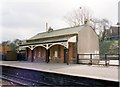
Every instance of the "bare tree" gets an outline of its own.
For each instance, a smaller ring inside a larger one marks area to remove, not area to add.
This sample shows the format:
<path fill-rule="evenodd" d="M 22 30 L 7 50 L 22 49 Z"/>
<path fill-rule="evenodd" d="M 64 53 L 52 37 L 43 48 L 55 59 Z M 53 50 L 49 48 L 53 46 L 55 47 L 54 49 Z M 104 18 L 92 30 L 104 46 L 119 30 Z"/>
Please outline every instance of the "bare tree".
<path fill-rule="evenodd" d="M 96 18 L 92 17 L 91 11 L 92 12 L 91 10 L 85 7 L 82 7 L 78 8 L 79 9 L 73 11 L 69 13 L 64 17 L 66 22 L 67 24 L 68 22 L 68 25 L 72 27 L 77 26 L 79 26 L 85 24 L 86 20 L 89 21 L 89 25 L 93 27 L 94 31 L 99 35 L 100 40 L 104 40 L 106 35 L 106 32 L 110 25 L 110 24 L 109 20 L 105 18 L 103 19 Z"/>
<path fill-rule="evenodd" d="M 88 20 L 88 21 L 92 19 L 92 16 L 89 9 L 84 7 L 82 7 L 78 8 L 78 9 L 73 11 L 69 13 L 64 17 L 66 22 L 72 27 L 75 26 L 79 26 L 85 24 L 85 21 Z"/>
<path fill-rule="evenodd" d="M 110 25 L 109 20 L 105 19 L 102 19 L 101 24 L 102 22 L 103 27 L 103 31 L 101 40 L 104 40 L 106 36 L 107 32 L 107 29 L 109 29 L 109 23 Z"/>
<path fill-rule="evenodd" d="M 107 34 L 107 29 L 110 29 L 110 21 L 108 19 L 104 18 L 102 19 L 94 18 L 91 20 L 93 23 L 93 25 L 92 26 L 98 34 L 100 39 L 100 40 L 104 40 Z"/>

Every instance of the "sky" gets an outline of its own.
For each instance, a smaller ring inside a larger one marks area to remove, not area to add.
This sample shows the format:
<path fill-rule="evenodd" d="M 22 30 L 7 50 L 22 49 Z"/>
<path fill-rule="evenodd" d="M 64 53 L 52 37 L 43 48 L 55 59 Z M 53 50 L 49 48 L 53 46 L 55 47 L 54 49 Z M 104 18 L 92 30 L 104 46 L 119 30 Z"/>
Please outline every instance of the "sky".
<path fill-rule="evenodd" d="M 113 25 L 115 25 L 117 23 L 118 19 L 118 4 L 119 0 L 0 0 L 0 32 L 1 38 L 0 36 L 0 41 L 12 40 L 17 39 L 25 40 L 30 38 L 38 33 L 46 31 L 45 24 L 48 23 L 48 25 L 54 29 L 58 29 L 68 27 L 68 25 L 65 21 L 64 16 L 65 16 L 70 12 L 81 7 L 85 7 L 89 8 L 92 12 L 92 16 L 100 19 L 104 18 L 108 19 L 111 23 Z"/>

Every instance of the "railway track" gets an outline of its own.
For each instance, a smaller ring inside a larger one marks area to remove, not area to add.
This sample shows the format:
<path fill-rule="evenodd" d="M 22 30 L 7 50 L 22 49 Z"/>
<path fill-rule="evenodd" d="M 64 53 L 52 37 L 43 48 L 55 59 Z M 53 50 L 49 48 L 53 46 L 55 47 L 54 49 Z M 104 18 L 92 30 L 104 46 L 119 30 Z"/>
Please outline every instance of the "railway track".
<path fill-rule="evenodd" d="M 37 82 L 37 81 L 25 78 L 14 75 L 13 75 L 6 73 L 2 73 L 2 77 L 0 77 L 3 81 L 4 80 L 12 82 L 14 84 L 21 86 L 35 86 L 33 85 L 37 86 L 37 85 L 41 86 L 45 85 L 43 86 L 48 86 L 52 85 L 47 83 L 41 82 Z"/>
<path fill-rule="evenodd" d="M 72 76 L 60 74 L 46 72 L 33 70 L 26 69 L 13 67 L 6 66 L 2 66 L 2 76 L 1 78 L 12 82 L 23 86 L 57 86 L 55 85 L 62 86 L 69 86 L 73 85 L 74 86 L 89 87 L 119 87 L 119 82 L 108 81 L 106 80 L 95 79 L 82 77 Z"/>
<path fill-rule="evenodd" d="M 43 82 L 39 81 L 41 82 L 30 79 L 25 78 L 17 76 L 18 75 L 13 75 L 6 73 L 1 73 L 3 74 L 1 78 L 4 80 L 10 81 L 11 82 L 20 86 L 54 86 L 54 84 L 48 84 L 50 83 L 46 82 L 47 83 Z M 71 82 L 74 82 L 76 84 L 79 84 L 79 86 L 84 86 L 88 87 L 90 85 L 88 84 L 87 84 L 76 82 L 74 80 Z M 70 82 L 72 81 L 67 81 Z M 63 85 L 64 85 L 64 84 L 63 83 Z M 74 84 L 73 84 L 73 85 L 74 85 Z"/>

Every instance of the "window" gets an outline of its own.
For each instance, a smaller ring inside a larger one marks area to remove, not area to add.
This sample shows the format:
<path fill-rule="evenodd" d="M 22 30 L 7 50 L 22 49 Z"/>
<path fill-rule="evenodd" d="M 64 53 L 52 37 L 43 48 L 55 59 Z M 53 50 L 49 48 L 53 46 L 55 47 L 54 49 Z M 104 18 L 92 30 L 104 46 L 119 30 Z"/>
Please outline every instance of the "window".
<path fill-rule="evenodd" d="M 53 56 L 56 57 L 58 57 L 58 52 L 56 51 L 55 50 Z"/>

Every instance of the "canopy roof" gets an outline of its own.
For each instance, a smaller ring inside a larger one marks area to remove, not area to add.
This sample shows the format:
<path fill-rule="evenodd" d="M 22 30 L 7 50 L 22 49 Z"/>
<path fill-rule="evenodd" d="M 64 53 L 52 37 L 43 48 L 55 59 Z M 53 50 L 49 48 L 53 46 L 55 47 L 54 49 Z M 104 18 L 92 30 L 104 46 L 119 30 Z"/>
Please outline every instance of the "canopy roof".
<path fill-rule="evenodd" d="M 40 40 L 33 42 L 34 41 L 28 42 L 27 42 L 24 44 L 21 45 L 30 45 L 43 44 L 49 43 L 62 42 L 66 42 L 73 36 L 66 36 L 68 37 L 63 37 L 55 38 L 51 38 L 40 41 L 42 40 Z"/>

